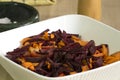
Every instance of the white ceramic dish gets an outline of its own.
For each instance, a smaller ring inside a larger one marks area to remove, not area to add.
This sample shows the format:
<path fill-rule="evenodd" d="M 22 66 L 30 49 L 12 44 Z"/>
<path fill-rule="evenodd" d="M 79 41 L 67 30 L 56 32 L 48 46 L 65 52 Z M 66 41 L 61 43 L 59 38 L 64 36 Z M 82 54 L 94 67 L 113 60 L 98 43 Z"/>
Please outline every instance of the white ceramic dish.
<path fill-rule="evenodd" d="M 35 73 L 18 65 L 5 57 L 6 52 L 10 51 L 14 49 L 19 46 L 19 44 L 20 40 L 24 38 L 29 36 L 38 34 L 48 28 L 50 31 L 54 31 L 59 29 L 64 30 L 67 32 L 73 33 L 77 33 L 81 35 L 83 39 L 88 40 L 95 40 L 96 44 L 100 44 L 104 43 L 108 44 L 110 49 L 110 53 L 117 52 L 115 51 L 120 51 L 120 31 L 116 30 L 109 26 L 95 20 L 91 18 L 85 16 L 79 15 L 64 15 L 66 16 L 62 16 L 47 20 L 36 23 L 23 27 L 18 28 L 4 32 L 0 33 L 0 62 L 1 64 L 8 72 L 13 78 L 15 80 L 120 80 L 120 75 L 119 77 L 120 71 L 120 61 L 116 62 L 106 66 L 95 69 L 80 73 L 63 77 L 55 77 L 57 78 L 46 77 Z"/>

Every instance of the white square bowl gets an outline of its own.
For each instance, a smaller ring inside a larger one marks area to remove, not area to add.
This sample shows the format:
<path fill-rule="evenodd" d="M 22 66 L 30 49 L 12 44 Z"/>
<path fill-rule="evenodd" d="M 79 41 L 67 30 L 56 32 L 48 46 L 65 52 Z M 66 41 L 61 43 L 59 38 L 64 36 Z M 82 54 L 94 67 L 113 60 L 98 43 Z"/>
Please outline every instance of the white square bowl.
<path fill-rule="evenodd" d="M 22 27 L 11 30 L 4 32 L 0 33 L 0 62 L 1 64 L 8 72 L 13 78 L 15 80 L 120 80 L 120 75 L 119 77 L 120 71 L 120 61 L 113 63 L 109 65 L 98 68 L 84 72 L 78 73 L 73 75 L 69 75 L 64 77 L 58 77 L 52 78 L 54 77 L 48 77 L 40 75 L 29 70 L 24 68 L 5 57 L 6 53 L 6 52 L 11 51 L 20 45 L 20 40 L 21 40 L 26 37 L 38 34 L 45 30 L 46 29 L 50 29 L 50 31 L 55 31 L 59 29 L 64 30 L 67 32 L 72 33 L 76 33 L 81 35 L 84 40 L 95 40 L 96 44 L 97 45 L 102 44 L 104 43 L 109 45 L 110 53 L 111 54 L 117 51 L 120 51 L 120 31 L 117 30 L 109 26 L 95 20 L 91 18 L 82 15 L 78 15 L 72 14 L 74 15 L 67 15 L 58 17 L 51 19 L 50 19 L 36 23 Z"/>

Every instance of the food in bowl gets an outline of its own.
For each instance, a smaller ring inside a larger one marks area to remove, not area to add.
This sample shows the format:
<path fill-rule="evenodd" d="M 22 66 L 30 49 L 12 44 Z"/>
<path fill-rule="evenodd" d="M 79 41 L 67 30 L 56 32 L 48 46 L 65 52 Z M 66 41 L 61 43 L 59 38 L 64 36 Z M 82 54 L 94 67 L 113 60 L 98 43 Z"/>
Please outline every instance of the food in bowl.
<path fill-rule="evenodd" d="M 111 56 L 109 56 L 109 48 L 108 44 L 106 44 L 96 45 L 94 40 L 86 41 L 81 39 L 81 36 L 78 34 L 68 33 L 65 31 L 63 30 L 62 32 L 60 29 L 56 31 L 49 33 L 49 29 L 47 29 L 41 33 L 37 35 L 35 35 L 25 38 L 20 42 L 21 44 L 20 46 L 12 51 L 8 52 L 7 53 L 6 57 L 15 62 L 18 64 L 19 64 L 28 69 L 41 75 L 52 77 L 57 77 L 69 75 L 97 68 L 105 65 L 116 61 L 120 59 L 113 57 L 115 58 L 111 58 Z"/>
<path fill-rule="evenodd" d="M 105 65 L 110 64 L 117 61 L 120 61 L 120 51 L 114 53 L 113 54 L 108 56 L 105 58 L 104 57 L 104 61 Z"/>

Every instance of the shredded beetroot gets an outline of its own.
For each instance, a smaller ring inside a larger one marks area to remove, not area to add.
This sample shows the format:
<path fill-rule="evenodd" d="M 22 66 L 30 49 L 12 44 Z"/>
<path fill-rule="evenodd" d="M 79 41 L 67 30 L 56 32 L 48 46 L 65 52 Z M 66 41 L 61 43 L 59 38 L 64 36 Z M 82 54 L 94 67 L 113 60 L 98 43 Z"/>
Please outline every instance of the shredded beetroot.
<path fill-rule="evenodd" d="M 64 31 L 59 30 L 49 33 L 48 34 L 49 29 L 48 29 L 37 35 L 32 36 L 25 38 L 21 41 L 21 46 L 17 48 L 10 52 L 7 52 L 6 58 L 7 57 L 11 60 L 23 66 L 24 67 L 29 69 L 39 74 L 46 76 L 55 77 L 69 75 L 72 73 L 76 73 L 92 69 L 102 66 L 103 66 L 103 58 L 105 54 L 102 52 L 104 52 L 102 49 L 102 45 L 106 45 L 105 46 L 107 50 L 108 48 L 107 44 L 103 44 L 96 46 L 94 40 L 86 41 L 81 40 L 80 36 L 77 34 L 73 34 L 67 33 Z M 101 54 L 103 56 L 98 56 Z"/>

